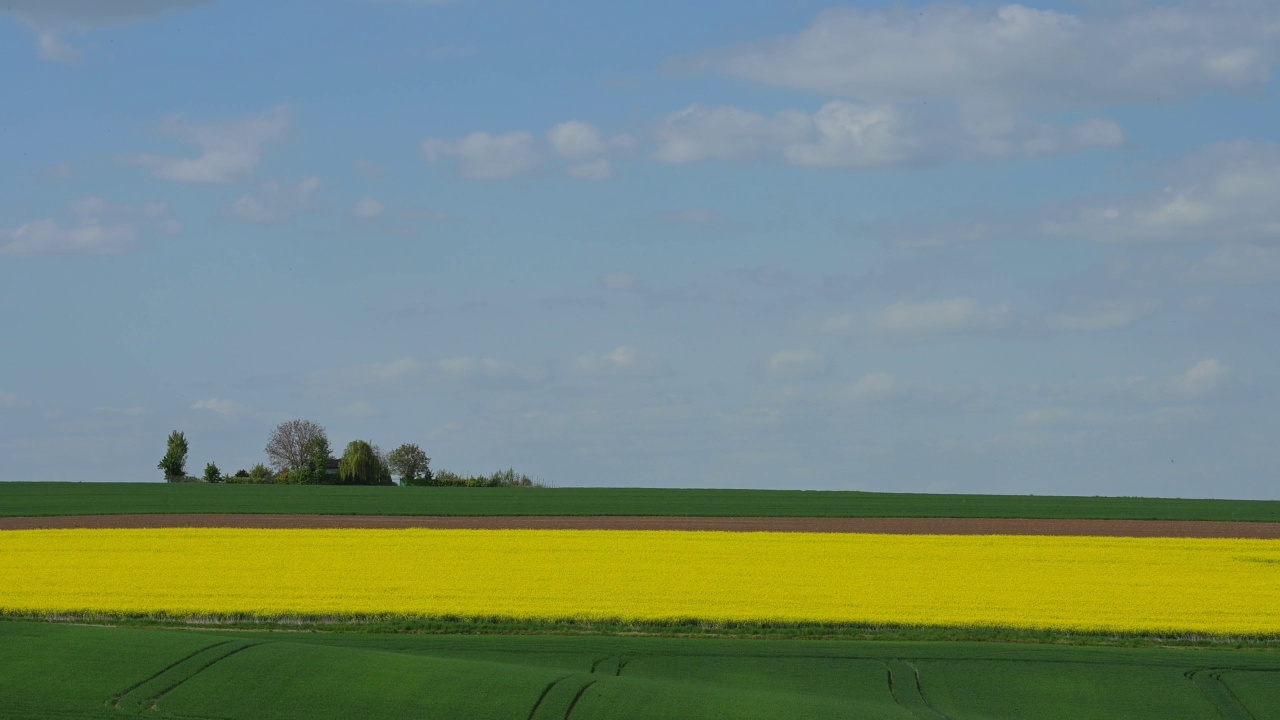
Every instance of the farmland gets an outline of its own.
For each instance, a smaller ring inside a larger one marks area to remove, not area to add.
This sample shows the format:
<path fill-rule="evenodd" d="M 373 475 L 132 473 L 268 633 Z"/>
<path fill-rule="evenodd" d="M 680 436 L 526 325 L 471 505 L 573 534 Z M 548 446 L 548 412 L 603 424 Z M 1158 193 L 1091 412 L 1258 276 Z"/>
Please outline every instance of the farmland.
<path fill-rule="evenodd" d="M 1280 718 L 1280 652 L 1098 648 L 974 643 L 903 643 L 536 636 L 452 636 L 221 632 L 90 627 L 0 620 L 0 718 L 113 718 L 142 713 L 155 718 L 263 719 L 414 718 L 541 718 L 671 720 L 679 718 L 814 719 L 836 718 L 923 719 L 1034 718 L 1044 720 Z"/>
<path fill-rule="evenodd" d="M 1280 541 L 1228 539 L 962 536 L 577 530 L 260 530 L 259 529 L 34 530 L 0 533 L 0 609 L 29 614 L 91 613 L 112 616 L 458 617 L 667 623 L 685 621 L 1002 627 L 1023 629 L 1267 636 L 1280 634 Z"/>
<path fill-rule="evenodd" d="M 823 491 L 660 489 L 643 488 L 487 488 L 165 484 L 159 483 L 16 483 L 0 483 L 0 516 L 44 516 L 134 513 L 256 513 L 471 516 L 566 515 L 755 517 L 893 517 L 1137 519 L 1280 522 L 1280 501 L 1219 500 L 1113 497 L 1072 497 L 988 495 L 940 495 Z"/>
<path fill-rule="evenodd" d="M 464 720 L 779 718 L 977 719 L 1280 719 L 1280 539 L 1242 524 L 1219 522 L 1203 538 L 1178 535 L 1195 524 L 1096 523 L 1084 529 L 1153 532 L 1153 537 L 1057 536 L 1053 528 L 1080 529 L 1059 517 L 1259 521 L 1269 530 L 1275 504 L 1262 502 L 715 491 L 258 486 L 0 484 L 0 516 L 53 516 L 70 529 L 0 529 L 0 719 L 145 717 L 218 720 L 437 717 Z M 906 518 L 969 518 L 974 529 L 1040 534 L 898 534 Z M 165 524 L 104 530 L 74 513 L 142 513 Z M 365 521 L 354 512 L 394 524 L 433 514 L 462 524 L 455 528 L 342 526 Z M 495 529 L 481 521 L 491 517 L 544 519 L 544 529 Z M 821 527 L 810 518 L 836 519 L 826 533 L 795 530 Z M 574 516 L 599 529 L 563 529 Z M 736 532 L 700 528 L 717 517 Z M 1040 518 L 1043 531 L 1004 516 Z M 621 516 L 651 529 L 618 529 Z"/>

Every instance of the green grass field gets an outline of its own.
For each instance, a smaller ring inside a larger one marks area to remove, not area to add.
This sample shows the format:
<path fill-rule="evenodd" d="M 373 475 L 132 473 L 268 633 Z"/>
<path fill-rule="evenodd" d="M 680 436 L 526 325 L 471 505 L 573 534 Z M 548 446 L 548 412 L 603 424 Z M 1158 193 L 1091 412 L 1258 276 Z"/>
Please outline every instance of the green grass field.
<path fill-rule="evenodd" d="M 1202 500 L 1137 498 L 919 494 L 810 491 L 653 489 L 633 488 L 563 488 L 557 489 L 165 484 L 158 483 L 0 483 L 0 516 L 37 516 L 136 513 L 268 513 L 406 515 L 624 515 L 842 517 L 982 517 L 1280 521 L 1280 501 Z"/>
<path fill-rule="evenodd" d="M 265 720 L 379 718 L 641 720 L 709 718 L 780 719 L 1029 719 L 1044 720 L 1280 718 L 1280 651 L 1090 648 L 1030 644 L 534 636 L 497 636 L 195 631 L 0 621 L 0 719 L 145 717 Z"/>

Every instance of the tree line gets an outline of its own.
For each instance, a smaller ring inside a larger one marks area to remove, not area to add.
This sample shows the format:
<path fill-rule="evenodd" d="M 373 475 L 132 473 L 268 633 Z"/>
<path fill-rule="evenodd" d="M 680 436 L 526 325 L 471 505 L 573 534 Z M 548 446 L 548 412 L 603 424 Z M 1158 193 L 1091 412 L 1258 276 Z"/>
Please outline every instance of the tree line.
<path fill-rule="evenodd" d="M 202 477 L 189 476 L 185 471 L 189 445 L 184 432 L 175 430 L 169 435 L 166 452 L 156 467 L 163 471 L 167 482 L 292 484 L 395 485 L 397 475 L 401 485 L 487 487 L 543 487 L 542 483 L 512 469 L 500 470 L 490 475 L 466 476 L 445 470 L 432 472 L 430 459 L 417 444 L 406 443 L 387 453 L 370 441 L 355 440 L 348 443 L 340 458 L 334 457 L 325 429 L 316 422 L 296 419 L 281 423 L 272 431 L 265 448 L 268 462 L 227 475 L 213 462 L 207 463 Z"/>

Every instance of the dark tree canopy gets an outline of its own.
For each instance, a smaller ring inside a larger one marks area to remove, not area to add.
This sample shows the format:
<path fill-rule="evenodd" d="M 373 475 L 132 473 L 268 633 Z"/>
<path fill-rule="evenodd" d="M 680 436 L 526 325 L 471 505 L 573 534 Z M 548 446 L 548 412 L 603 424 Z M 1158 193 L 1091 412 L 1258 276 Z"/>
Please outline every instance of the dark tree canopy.
<path fill-rule="evenodd" d="M 407 485 L 416 484 L 422 480 L 431 481 L 431 472 L 429 465 L 430 459 L 417 444 L 403 444 L 392 451 L 387 455 L 386 460 L 391 470 L 401 476 L 401 483 Z"/>
<path fill-rule="evenodd" d="M 323 438 L 327 450 L 328 442 L 324 428 L 317 423 L 310 421 L 296 419 L 281 423 L 272 433 L 265 449 L 271 466 L 278 472 L 289 472 L 310 467 L 314 450 L 313 441 L 317 438 Z"/>
<path fill-rule="evenodd" d="M 179 479 L 185 477 L 185 467 L 189 448 L 184 433 L 176 430 L 169 435 L 166 453 L 158 464 L 157 468 L 164 471 L 166 480 Z"/>

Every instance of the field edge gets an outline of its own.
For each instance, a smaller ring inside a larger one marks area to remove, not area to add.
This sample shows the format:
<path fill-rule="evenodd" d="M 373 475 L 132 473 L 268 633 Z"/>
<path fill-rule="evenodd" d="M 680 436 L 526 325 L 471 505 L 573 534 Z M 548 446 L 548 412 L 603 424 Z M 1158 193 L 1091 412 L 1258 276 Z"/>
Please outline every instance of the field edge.
<path fill-rule="evenodd" d="M 1280 634 L 1258 635 L 1218 635 L 1203 633 L 1092 632 L 981 626 L 935 626 L 799 623 L 735 623 L 695 621 L 629 623 L 610 621 L 517 619 L 500 617 L 318 616 L 275 616 L 219 615 L 181 616 L 161 614 L 31 613 L 0 610 L 0 622 L 32 622 L 67 625 L 220 631 L 253 631 L 315 633 L 459 635 L 540 635 L 733 639 L 792 639 L 905 642 L 984 642 L 1109 647 L 1172 647 L 1280 651 Z"/>

